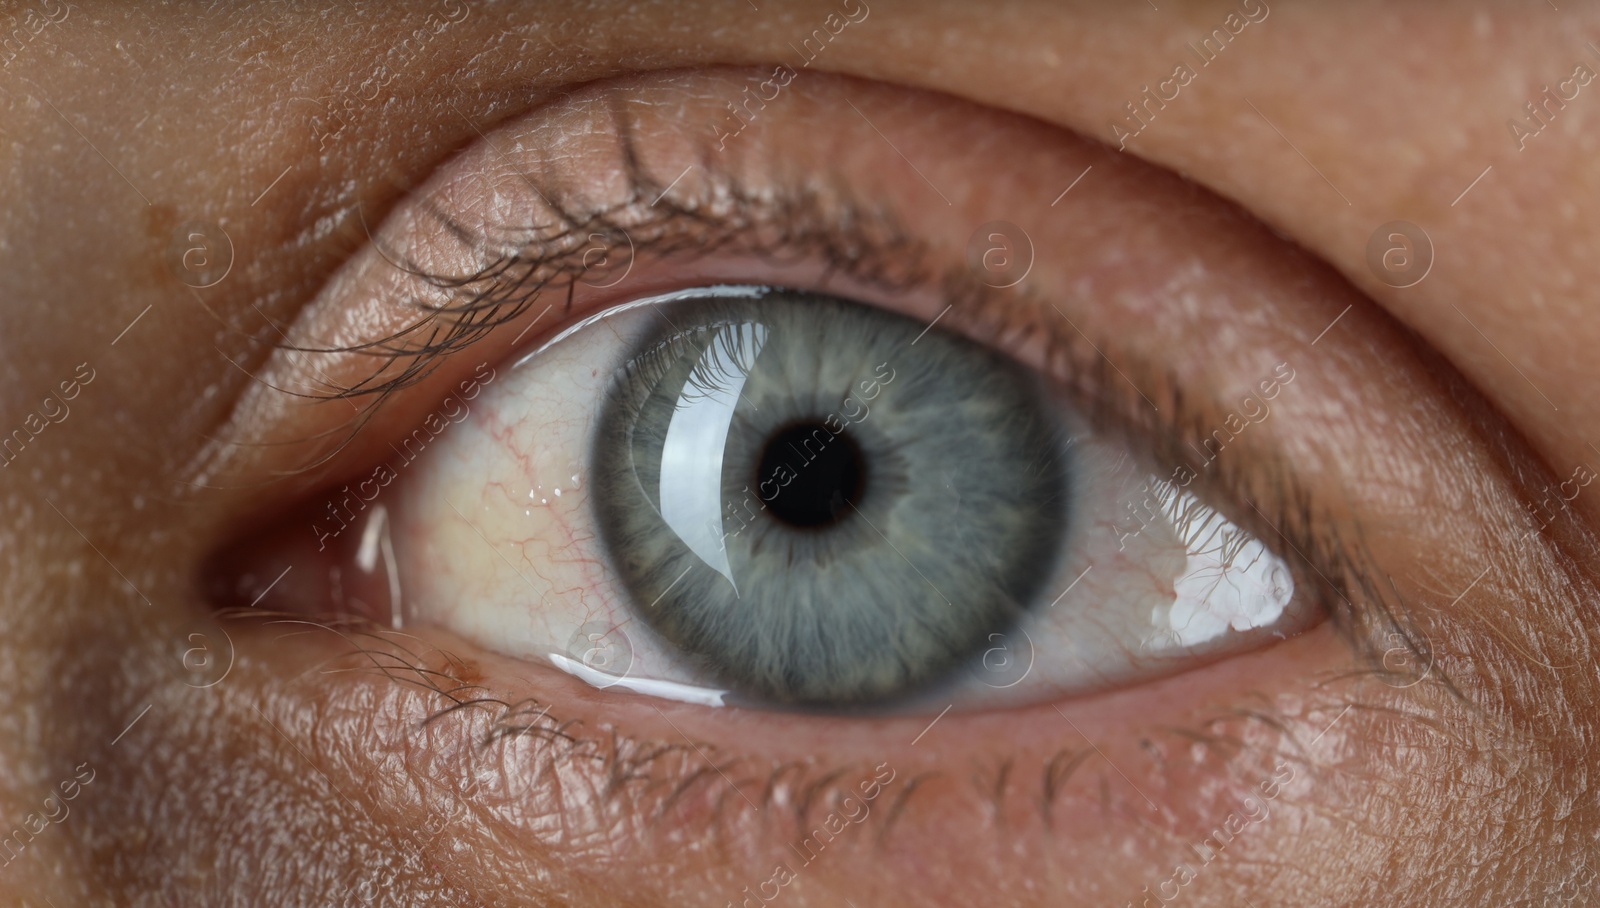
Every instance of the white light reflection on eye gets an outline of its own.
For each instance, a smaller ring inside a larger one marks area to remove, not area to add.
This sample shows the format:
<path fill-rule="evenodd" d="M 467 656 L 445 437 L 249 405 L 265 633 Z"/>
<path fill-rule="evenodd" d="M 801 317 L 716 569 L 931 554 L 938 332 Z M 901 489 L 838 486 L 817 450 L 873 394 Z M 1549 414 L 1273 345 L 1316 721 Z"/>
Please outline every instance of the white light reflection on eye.
<path fill-rule="evenodd" d="M 376 569 L 381 555 L 389 592 L 389 607 L 391 618 L 391 630 L 402 630 L 405 624 L 405 612 L 397 563 L 393 546 L 387 508 L 381 504 L 374 507 L 363 531 L 356 558 L 356 565 L 363 573 L 372 574 Z"/>
<path fill-rule="evenodd" d="M 548 657 L 552 664 L 561 670 L 599 689 L 617 688 L 652 696 L 715 707 L 726 706 L 725 698 L 731 692 L 677 682 L 616 675 L 596 669 L 568 656 L 558 653 L 549 653 Z"/>
<path fill-rule="evenodd" d="M 669 424 L 661 453 L 660 488 L 662 519 L 704 563 L 728 580 L 738 597 L 738 587 L 732 576 L 722 524 L 723 450 L 744 384 L 765 343 L 769 328 L 761 324 L 744 323 L 720 325 L 681 392 Z"/>
<path fill-rule="evenodd" d="M 661 305 L 679 300 L 709 298 L 758 298 L 772 291 L 771 287 L 764 285 L 713 285 L 713 286 L 676 291 L 646 297 L 598 311 L 568 327 L 516 360 L 512 368 L 521 368 L 564 340 L 592 325 L 625 312 L 645 307 Z"/>
<path fill-rule="evenodd" d="M 1169 520 L 1187 549 L 1183 572 L 1173 581 L 1174 599 L 1170 604 L 1153 606 L 1151 618 L 1156 630 L 1143 644 L 1148 649 L 1161 644 L 1190 647 L 1216 639 L 1230 630 L 1247 631 L 1277 623 L 1294 594 L 1292 575 L 1286 563 L 1249 533 L 1240 528 L 1191 493 L 1157 478 L 1150 482 L 1161 513 Z"/>

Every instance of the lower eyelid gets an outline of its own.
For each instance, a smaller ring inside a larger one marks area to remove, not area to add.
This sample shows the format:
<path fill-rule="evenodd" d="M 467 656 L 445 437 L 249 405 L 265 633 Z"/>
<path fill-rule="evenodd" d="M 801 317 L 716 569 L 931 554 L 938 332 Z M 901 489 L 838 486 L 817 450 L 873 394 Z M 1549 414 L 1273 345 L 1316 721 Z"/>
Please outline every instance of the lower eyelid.
<path fill-rule="evenodd" d="M 1197 841 L 1280 763 L 1300 767 L 1301 786 L 1285 785 L 1281 805 L 1303 797 L 1308 738 L 1338 710 L 1302 714 L 1307 687 L 1264 696 L 1258 719 L 1204 707 L 1208 697 L 1225 703 L 1267 678 L 1301 676 L 1306 665 L 1342 661 L 1342 647 L 1328 634 L 1255 655 L 1253 664 L 1225 682 L 1169 684 L 1177 696 L 1153 698 L 1168 705 L 1126 728 L 1126 708 L 1116 704 L 1091 712 L 1040 708 L 1025 737 L 998 754 L 981 744 L 996 719 L 950 716 L 930 724 L 925 717 L 876 723 L 883 743 L 852 742 L 832 720 L 752 716 L 738 746 L 706 728 L 696 709 L 607 697 L 546 671 L 527 682 L 509 682 L 515 663 L 492 656 L 457 663 L 401 637 L 387 642 L 378 634 L 359 655 L 335 658 L 328 666 L 368 667 L 364 678 L 339 672 L 313 696 L 350 704 L 324 714 L 324 734 L 339 747 L 359 748 L 361 763 L 403 769 L 421 788 L 420 814 L 445 816 L 450 841 L 479 841 L 497 861 L 533 853 L 578 872 L 612 874 L 616 885 L 648 891 L 686 840 L 709 843 L 736 867 L 767 869 L 773 860 L 786 860 L 810 873 L 846 875 L 873 867 L 893 878 L 914 871 L 932 855 L 995 847 L 998 863 L 1036 876 L 1053 855 L 1102 846 L 1108 835 L 1142 842 L 1144 867 L 1177 841 Z M 792 849 L 831 823 L 843 828 L 824 857 L 822 848 Z M 825 744 L 801 751 L 784 742 L 791 737 Z M 408 837 L 422 822 L 412 815 Z"/>

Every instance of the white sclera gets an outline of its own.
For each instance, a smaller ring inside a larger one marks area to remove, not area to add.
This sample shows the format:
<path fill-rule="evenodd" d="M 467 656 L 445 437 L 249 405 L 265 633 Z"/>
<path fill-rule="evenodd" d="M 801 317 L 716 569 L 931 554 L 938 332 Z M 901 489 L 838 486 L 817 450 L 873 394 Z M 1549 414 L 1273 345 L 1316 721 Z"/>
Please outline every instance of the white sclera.
<path fill-rule="evenodd" d="M 574 326 L 487 382 L 465 416 L 432 439 L 421 457 L 402 468 L 392 527 L 409 620 L 435 622 L 496 652 L 554 665 L 595 685 L 716 705 L 724 693 L 637 617 L 649 603 L 632 603 L 608 563 L 590 502 L 590 444 L 613 378 L 646 339 L 662 328 L 662 303 L 710 296 L 755 296 L 760 288 L 721 287 L 670 294 L 617 307 Z M 1070 530 L 1047 588 L 1019 627 L 997 629 L 983 654 L 927 696 L 964 706 L 1025 702 L 1130 683 L 1253 647 L 1304 628 L 1316 619 L 1312 604 L 1295 601 L 1292 573 L 1281 558 L 1191 492 L 1152 477 L 1127 445 L 1078 427 L 1069 413 L 1062 418 L 1070 431 Z M 569 641 L 588 624 L 607 628 L 606 645 L 627 647 L 627 682 L 589 670 Z M 708 524 L 692 498 L 671 502 L 663 492 L 663 518 L 692 530 Z M 704 485 L 706 471 L 684 462 L 679 481 L 662 483 L 663 490 Z M 683 428 L 698 435 L 714 430 L 714 400 Z M 927 478 L 945 482 L 959 495 L 959 477 Z"/>

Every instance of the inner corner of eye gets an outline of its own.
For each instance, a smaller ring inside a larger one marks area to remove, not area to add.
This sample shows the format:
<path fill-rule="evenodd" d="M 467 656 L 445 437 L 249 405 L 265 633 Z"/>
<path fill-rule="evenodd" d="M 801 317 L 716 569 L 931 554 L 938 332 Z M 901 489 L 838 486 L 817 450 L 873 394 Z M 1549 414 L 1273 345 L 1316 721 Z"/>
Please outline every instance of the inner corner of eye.
<path fill-rule="evenodd" d="M 437 625 L 500 654 L 542 662 L 592 685 L 701 703 L 851 710 L 1016 704 L 1150 680 L 1280 639 L 1309 621 L 1286 562 L 1180 481 L 1137 467 L 1151 460 L 1122 440 L 1090 432 L 1039 376 L 1004 351 L 876 305 L 800 290 L 741 287 L 678 292 L 614 307 L 579 324 L 425 416 L 388 444 L 375 467 L 327 490 L 253 545 L 254 561 L 234 574 L 233 599 L 291 598 L 394 630 Z"/>

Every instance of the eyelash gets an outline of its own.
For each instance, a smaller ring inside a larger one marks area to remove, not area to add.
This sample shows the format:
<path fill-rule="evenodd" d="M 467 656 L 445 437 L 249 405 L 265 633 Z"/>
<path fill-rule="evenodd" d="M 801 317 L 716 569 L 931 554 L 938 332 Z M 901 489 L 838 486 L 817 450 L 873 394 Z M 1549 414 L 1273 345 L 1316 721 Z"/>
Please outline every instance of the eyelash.
<path fill-rule="evenodd" d="M 922 267 L 922 246 L 884 210 L 867 210 L 841 190 L 836 198 L 806 188 L 779 195 L 750 193 L 702 154 L 701 168 L 713 181 L 713 201 L 702 207 L 663 195 L 668 187 L 643 168 L 628 121 L 618 117 L 618 138 L 628 184 L 628 200 L 606 208 L 584 209 L 566 205 L 543 188 L 533 187 L 551 211 L 551 224 L 503 231 L 535 238 L 465 275 L 436 274 L 410 263 L 390 263 L 442 291 L 465 294 L 461 301 L 447 305 L 413 303 L 424 314 L 410 325 L 386 337 L 359 345 L 335 347 L 279 345 L 289 351 L 326 354 L 367 353 L 384 360 L 368 379 L 315 397 L 334 399 L 387 395 L 420 382 L 448 355 L 462 351 L 497 328 L 515 321 L 548 292 L 566 290 L 564 313 L 570 311 L 577 282 L 592 271 L 584 259 L 592 234 L 627 235 L 636 255 L 678 256 L 688 252 L 701 257 L 729 250 L 773 259 L 809 257 L 825 261 L 829 268 L 887 293 L 931 284 L 942 278 L 950 301 L 958 308 L 984 308 L 993 288 Z M 436 211 L 441 223 L 466 247 L 484 250 L 489 239 Z M 420 345 L 405 342 L 425 331 L 430 332 Z M 402 362 L 399 375 L 377 378 Z"/>
<path fill-rule="evenodd" d="M 637 258 L 684 260 L 732 252 L 775 262 L 806 260 L 825 264 L 823 283 L 838 274 L 885 294 L 936 287 L 950 307 L 949 324 L 1001 349 L 1039 338 L 1045 342 L 1044 371 L 1083 406 L 1092 425 L 1136 438 L 1158 465 L 1186 467 L 1225 502 L 1249 505 L 1234 517 L 1271 547 L 1293 549 L 1284 555 L 1308 580 L 1359 661 L 1358 672 L 1395 675 L 1384 663 L 1385 649 L 1405 648 L 1416 665 L 1433 663 L 1391 581 L 1387 591 L 1363 565 L 1372 562 L 1365 546 L 1342 539 L 1331 520 L 1322 520 L 1290 465 L 1256 454 L 1241 469 L 1239 457 L 1220 458 L 1196 469 L 1190 454 L 1228 414 L 1197 394 L 1192 401 L 1175 377 L 1128 362 L 1120 370 L 1085 336 L 1029 314 L 1056 311 L 1049 305 L 1016 305 L 1029 294 L 1024 287 L 991 288 L 962 267 L 936 268 L 931 250 L 881 206 L 865 205 L 837 181 L 756 193 L 719 168 L 709 145 L 701 151 L 699 167 L 708 187 L 696 199 L 669 198 L 666 185 L 644 167 L 630 122 L 618 113 L 617 134 L 628 190 L 625 202 L 602 208 L 581 208 L 533 186 L 550 211 L 550 222 L 498 233 L 531 238 L 465 275 L 438 274 L 392 258 L 391 264 L 460 299 L 445 305 L 413 302 L 422 315 L 405 328 L 379 340 L 347 347 L 282 346 L 296 352 L 369 354 L 382 360 L 367 379 L 317 396 L 330 400 L 377 397 L 351 435 L 385 399 L 423 381 L 446 360 L 521 317 L 548 294 L 566 292 L 562 312 L 570 315 L 577 283 L 591 271 L 584 257 L 592 234 L 629 237 Z M 439 684 L 438 691 L 453 703 L 428 719 L 428 723 L 471 705 L 496 705 L 504 714 L 484 743 L 502 736 L 535 734 L 565 739 L 561 725 L 541 729 L 512 721 L 521 708 L 495 700 L 467 699 Z M 468 249 L 488 249 L 491 239 L 435 211 L 442 224 Z"/>

